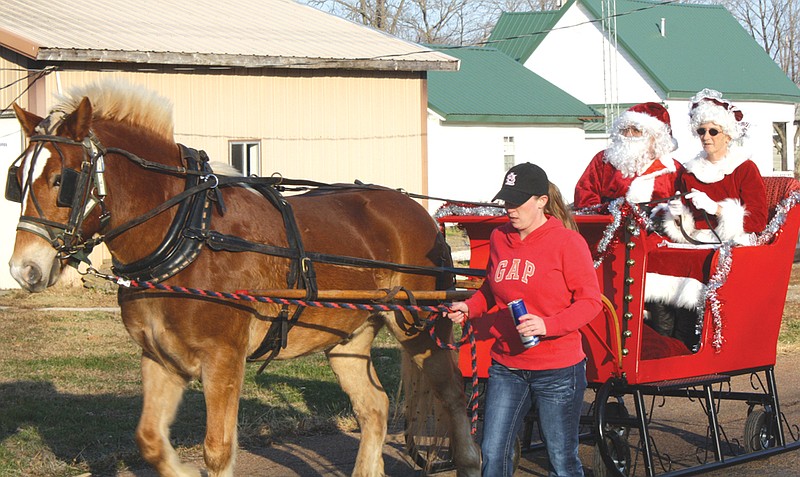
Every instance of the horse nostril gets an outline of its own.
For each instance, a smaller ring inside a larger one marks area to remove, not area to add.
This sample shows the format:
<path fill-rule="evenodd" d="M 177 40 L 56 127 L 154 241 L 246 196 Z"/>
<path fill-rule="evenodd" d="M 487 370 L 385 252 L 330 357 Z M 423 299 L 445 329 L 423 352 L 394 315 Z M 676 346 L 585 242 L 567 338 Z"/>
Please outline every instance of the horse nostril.
<path fill-rule="evenodd" d="M 24 278 L 27 283 L 32 286 L 38 284 L 42 279 L 42 272 L 40 268 L 36 265 L 27 265 L 24 270 L 23 275 Z"/>

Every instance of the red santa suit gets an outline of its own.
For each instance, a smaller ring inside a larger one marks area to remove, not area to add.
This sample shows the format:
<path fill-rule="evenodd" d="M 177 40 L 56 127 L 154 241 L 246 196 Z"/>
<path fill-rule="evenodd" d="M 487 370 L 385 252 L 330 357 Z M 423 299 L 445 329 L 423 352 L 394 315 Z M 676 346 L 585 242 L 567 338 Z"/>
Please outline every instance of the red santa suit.
<path fill-rule="evenodd" d="M 582 208 L 609 202 L 620 197 L 625 196 L 629 201 L 639 203 L 673 196 L 677 188 L 677 182 L 678 172 L 682 170 L 681 164 L 674 159 L 662 157 L 654 161 L 644 173 L 626 178 L 621 171 L 605 160 L 605 149 L 595 155 L 577 183 L 575 189 L 574 208 Z"/>

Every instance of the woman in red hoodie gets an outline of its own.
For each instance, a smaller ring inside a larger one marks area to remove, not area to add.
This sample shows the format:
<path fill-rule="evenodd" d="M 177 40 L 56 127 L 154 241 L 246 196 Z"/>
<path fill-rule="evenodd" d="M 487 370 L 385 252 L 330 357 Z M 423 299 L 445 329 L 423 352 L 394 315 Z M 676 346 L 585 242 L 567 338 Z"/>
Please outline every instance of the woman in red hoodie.
<path fill-rule="evenodd" d="M 579 329 L 601 312 L 601 296 L 588 245 L 579 233 L 564 226 L 570 214 L 556 194 L 552 194 L 546 172 L 530 162 L 514 166 L 506 173 L 502 187 L 493 200 L 503 200 L 510 221 L 491 232 L 487 277 L 481 288 L 466 301 L 453 303 L 448 317 L 456 323 L 479 318 L 497 305 L 500 312 L 485 316 L 494 320 L 490 330 L 496 340 L 491 350 L 492 363 L 486 392 L 482 450 L 482 477 L 511 476 L 513 472 L 512 453 L 515 439 L 531 406 L 536 406 L 550 465 L 550 476 L 583 476 L 583 470 L 578 455 L 579 420 L 586 386 L 585 361 Z M 529 312 L 519 318 L 520 324 L 516 327 L 507 303 L 522 298 Z M 538 336 L 540 343 L 528 349 L 523 345 L 521 337 Z"/>

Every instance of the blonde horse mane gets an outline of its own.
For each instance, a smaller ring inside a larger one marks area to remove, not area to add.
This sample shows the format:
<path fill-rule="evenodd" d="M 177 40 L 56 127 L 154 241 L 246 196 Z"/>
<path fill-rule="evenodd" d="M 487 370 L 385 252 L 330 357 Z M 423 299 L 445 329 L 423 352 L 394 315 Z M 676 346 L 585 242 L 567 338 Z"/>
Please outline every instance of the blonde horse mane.
<path fill-rule="evenodd" d="M 54 109 L 68 114 L 76 110 L 83 98 L 87 97 L 92 105 L 94 118 L 120 121 L 129 123 L 133 126 L 145 128 L 169 140 L 173 140 L 173 121 L 172 114 L 173 106 L 169 100 L 148 89 L 117 80 L 107 80 L 102 82 L 89 84 L 71 89 L 67 95 L 61 95 L 57 98 L 60 103 Z"/>

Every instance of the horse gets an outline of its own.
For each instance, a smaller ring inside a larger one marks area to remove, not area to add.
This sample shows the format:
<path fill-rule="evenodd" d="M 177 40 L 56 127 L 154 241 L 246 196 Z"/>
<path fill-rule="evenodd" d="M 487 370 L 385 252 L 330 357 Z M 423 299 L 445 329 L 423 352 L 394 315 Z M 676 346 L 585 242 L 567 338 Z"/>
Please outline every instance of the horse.
<path fill-rule="evenodd" d="M 123 83 L 92 84 L 72 90 L 44 119 L 15 105 L 14 111 L 30 143 L 8 174 L 22 209 L 9 269 L 22 288 L 35 293 L 55 284 L 66 265 L 83 260 L 92 246 L 105 242 L 119 276 L 179 289 L 220 290 L 303 288 L 312 297 L 315 289 L 377 290 L 382 289 L 433 290 L 437 285 L 437 276 L 413 268 L 441 267 L 449 252 L 433 219 L 422 206 L 402 192 L 380 187 L 346 187 L 283 195 L 273 183 L 215 174 L 204 155 L 174 142 L 171 103 L 152 92 Z M 373 340 L 384 326 L 398 339 L 402 350 L 406 421 L 412 425 L 426 421 L 425 409 L 435 409 L 449 436 L 458 476 L 479 476 L 480 453 L 470 434 L 462 380 L 453 351 L 440 348 L 418 325 L 422 319 L 403 309 L 384 311 L 338 308 L 302 308 L 258 301 L 235 301 L 226 297 L 175 293 L 174 288 L 148 289 L 119 286 L 118 301 L 124 326 L 141 349 L 142 411 L 134 436 L 142 456 L 163 477 L 199 475 L 197 469 L 181 462 L 169 439 L 169 430 L 188 382 L 201 379 L 206 409 L 204 460 L 209 476 L 233 476 L 237 446 L 238 408 L 246 365 L 249 360 L 288 359 L 324 351 L 343 391 L 348 395 L 362 435 L 352 476 L 383 476 L 382 449 L 387 435 L 389 403 L 369 356 Z M 436 333 L 445 339 L 453 334 L 447 320 L 439 320 Z M 264 344 L 272 336 L 271 352 L 265 357 Z M 335 257 L 353 257 L 354 264 L 335 261 Z M 376 266 L 372 263 L 402 263 L 402 267 Z"/>

